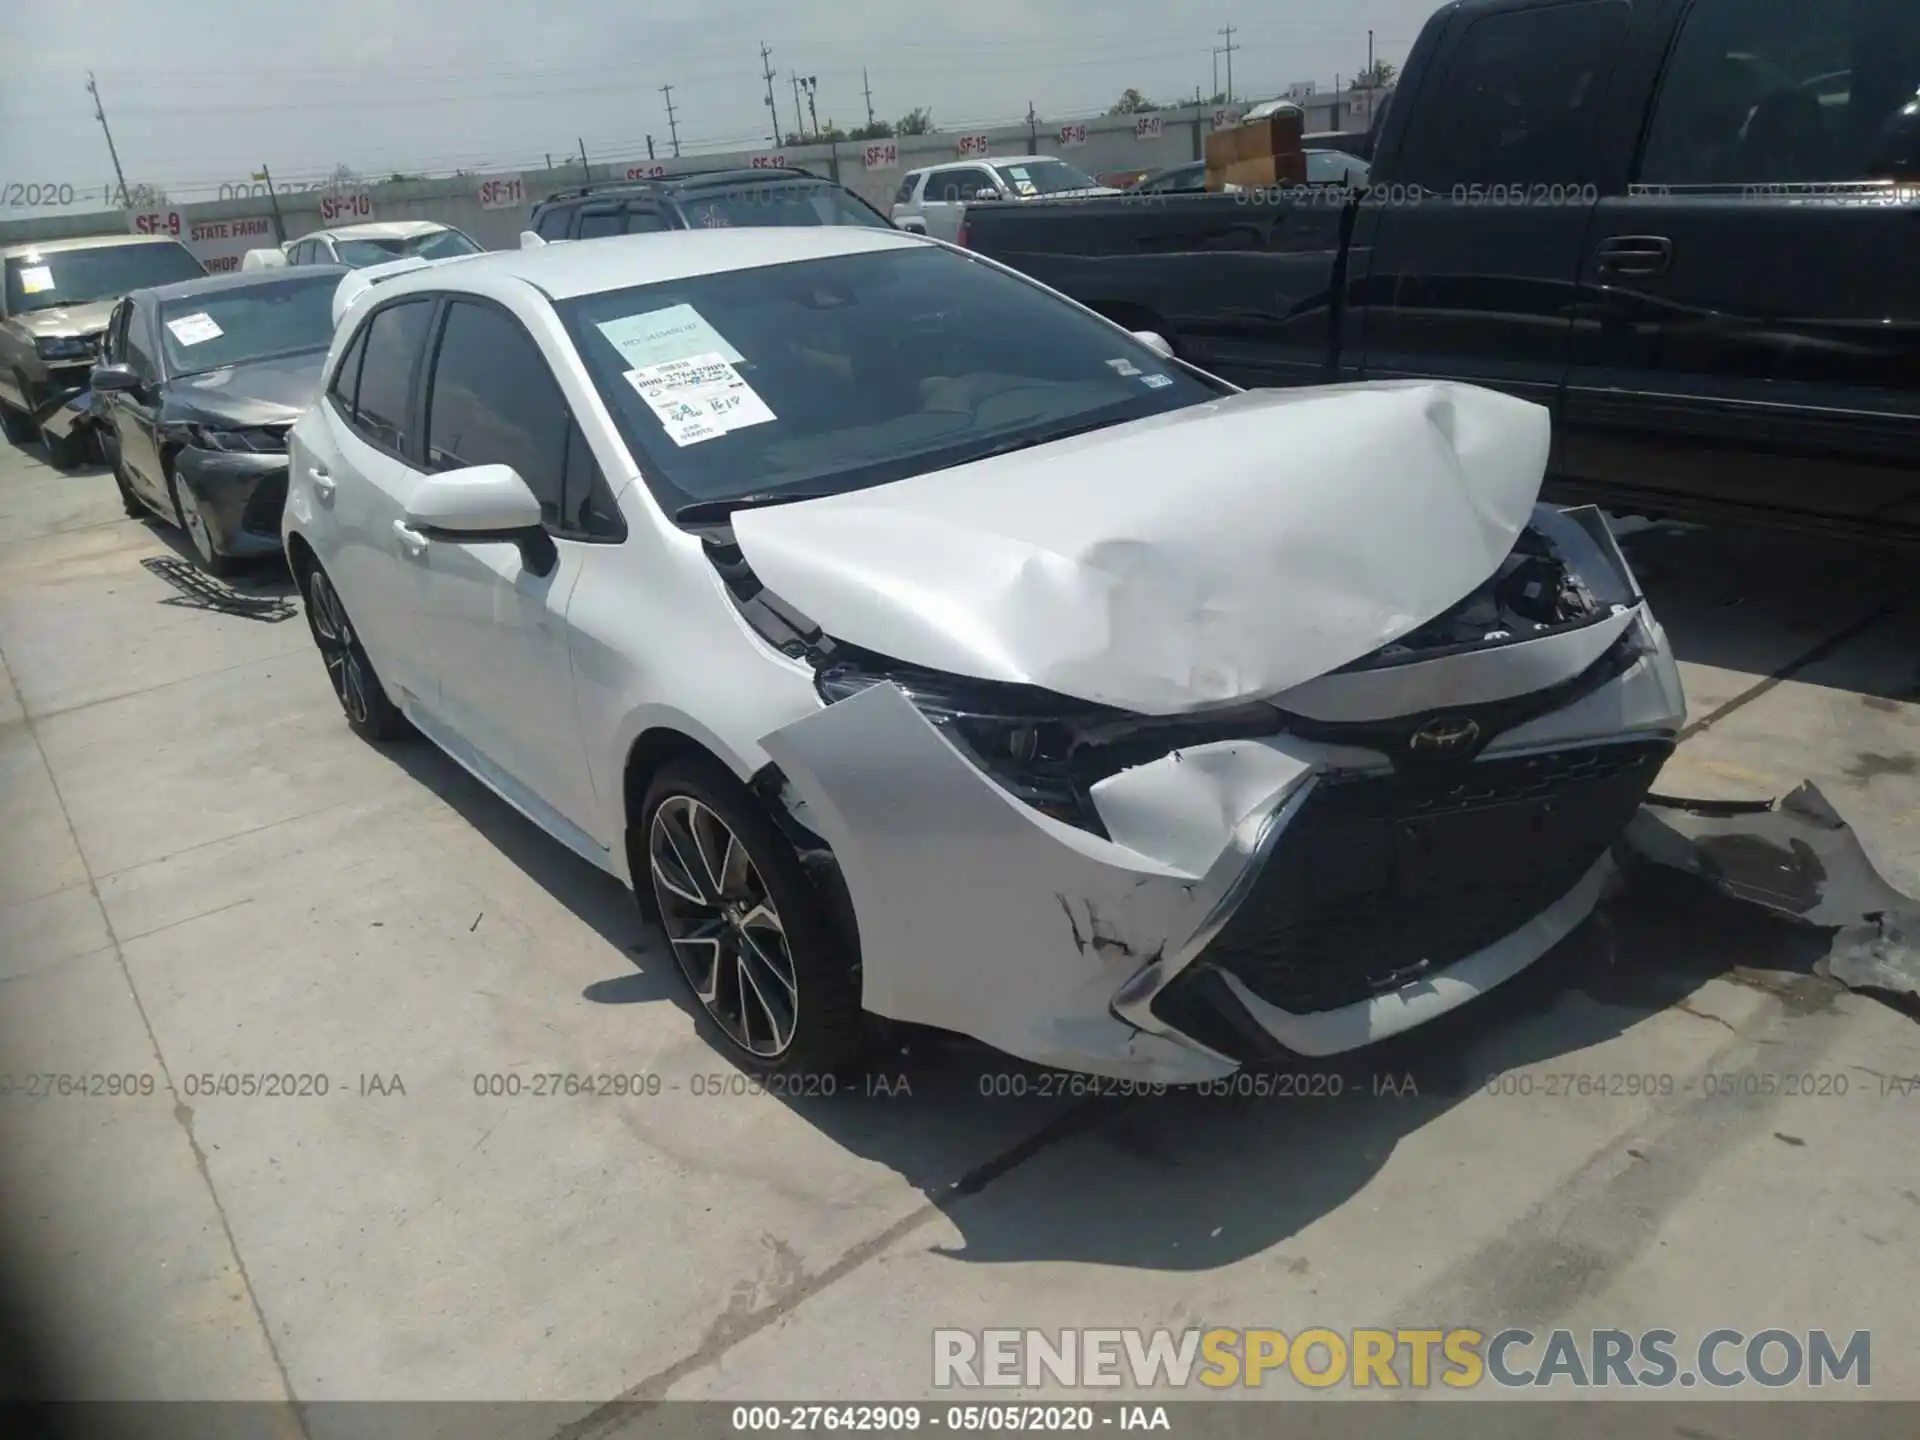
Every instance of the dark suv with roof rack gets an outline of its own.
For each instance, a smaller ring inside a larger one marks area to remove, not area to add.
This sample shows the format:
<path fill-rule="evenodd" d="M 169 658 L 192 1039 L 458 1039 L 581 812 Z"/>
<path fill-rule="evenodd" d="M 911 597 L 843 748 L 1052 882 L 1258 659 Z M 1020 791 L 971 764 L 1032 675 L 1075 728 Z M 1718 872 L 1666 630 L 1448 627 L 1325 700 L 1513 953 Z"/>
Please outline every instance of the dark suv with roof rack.
<path fill-rule="evenodd" d="M 613 182 L 562 192 L 534 206 L 530 230 L 546 242 L 681 229 L 787 226 L 848 225 L 895 228 L 885 215 L 834 181 L 797 168 L 730 168 L 642 180 Z"/>

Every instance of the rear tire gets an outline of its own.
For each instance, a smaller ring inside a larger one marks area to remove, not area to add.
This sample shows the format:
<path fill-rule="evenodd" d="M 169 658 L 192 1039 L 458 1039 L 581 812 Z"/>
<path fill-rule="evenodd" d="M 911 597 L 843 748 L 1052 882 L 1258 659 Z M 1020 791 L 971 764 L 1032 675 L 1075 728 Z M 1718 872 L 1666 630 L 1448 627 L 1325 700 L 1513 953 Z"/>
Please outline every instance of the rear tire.
<path fill-rule="evenodd" d="M 857 1061 L 865 1034 L 858 972 L 792 847 L 752 793 L 711 757 L 690 756 L 670 761 L 657 772 L 646 792 L 628 845 L 636 887 L 651 887 L 654 907 L 674 960 L 725 1052 L 742 1067 L 761 1074 L 835 1074 Z"/>
<path fill-rule="evenodd" d="M 386 694 L 328 576 L 317 563 L 310 562 L 297 568 L 307 619 L 345 718 L 356 734 L 373 743 L 387 743 L 409 737 L 414 729 Z"/>

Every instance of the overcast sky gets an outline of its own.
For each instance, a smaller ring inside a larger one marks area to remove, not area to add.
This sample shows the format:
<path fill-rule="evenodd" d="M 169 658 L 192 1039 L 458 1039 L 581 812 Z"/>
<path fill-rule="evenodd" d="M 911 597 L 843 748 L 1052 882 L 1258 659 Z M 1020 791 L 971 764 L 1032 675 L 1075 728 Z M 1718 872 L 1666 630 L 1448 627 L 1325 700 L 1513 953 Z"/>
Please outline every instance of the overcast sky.
<path fill-rule="evenodd" d="M 644 157 L 649 133 L 661 154 L 670 154 L 664 84 L 671 84 L 683 149 L 755 144 L 770 135 L 758 46 L 771 46 L 782 129 L 794 129 L 792 72 L 817 77 L 819 118 L 850 128 L 867 120 L 861 67 L 871 79 L 873 112 L 886 120 L 927 105 L 940 128 L 1023 118 L 1030 100 L 1043 121 L 1103 110 L 1129 85 L 1160 101 L 1211 87 L 1218 28 L 1233 24 L 1235 95 L 1265 98 L 1308 78 L 1324 88 L 1365 64 L 1369 26 L 1380 58 L 1400 63 L 1437 0 L 1267 0 L 1259 6 L 1210 0 L 912 0 L 879 7 L 838 0 L 126 0 L 0 0 L 0 185 L 54 182 L 97 193 L 113 172 L 84 82 L 93 69 L 129 183 L 162 183 L 180 200 L 190 191 L 242 180 L 264 160 L 288 180 L 319 178 L 340 163 L 364 174 L 522 169 L 574 150 L 581 137 L 593 161 Z"/>

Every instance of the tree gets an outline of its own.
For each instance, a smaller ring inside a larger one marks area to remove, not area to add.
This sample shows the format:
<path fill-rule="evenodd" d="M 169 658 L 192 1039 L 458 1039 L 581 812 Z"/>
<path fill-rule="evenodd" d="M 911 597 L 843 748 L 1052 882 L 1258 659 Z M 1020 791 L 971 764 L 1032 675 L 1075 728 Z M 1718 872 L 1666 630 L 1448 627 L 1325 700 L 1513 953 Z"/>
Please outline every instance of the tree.
<path fill-rule="evenodd" d="M 930 111 L 927 107 L 918 107 L 899 119 L 895 127 L 896 133 L 901 136 L 918 136 L 932 133 L 934 128 Z"/>
<path fill-rule="evenodd" d="M 1354 83 L 1356 88 L 1367 89 L 1382 89 L 1392 84 L 1397 74 L 1397 66 L 1383 60 L 1376 62 L 1370 70 L 1363 70 L 1356 78 Z"/>
<path fill-rule="evenodd" d="M 855 141 L 866 141 L 893 138 L 895 134 L 895 128 L 892 123 L 884 120 L 876 120 L 868 125 L 857 127 L 849 132 L 849 139 Z"/>
<path fill-rule="evenodd" d="M 1138 89 L 1129 87 L 1107 113 L 1111 115 L 1120 115 L 1150 112 L 1160 108 L 1155 103 L 1144 97 Z"/>

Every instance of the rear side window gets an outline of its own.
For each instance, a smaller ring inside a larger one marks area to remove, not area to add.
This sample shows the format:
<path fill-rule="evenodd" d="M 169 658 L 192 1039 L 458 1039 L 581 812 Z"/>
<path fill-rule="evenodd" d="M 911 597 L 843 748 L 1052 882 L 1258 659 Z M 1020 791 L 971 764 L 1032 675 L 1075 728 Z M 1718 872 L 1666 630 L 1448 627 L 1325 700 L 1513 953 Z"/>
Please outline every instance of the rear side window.
<path fill-rule="evenodd" d="M 1839 6 L 1810 4 L 1805 0 L 1695 0 L 1670 56 L 1648 131 L 1639 180 L 1654 185 L 1803 184 L 1915 177 L 1920 158 L 1920 7 L 1911 0 L 1856 0 Z"/>
<path fill-rule="evenodd" d="M 651 209 L 636 209 L 628 211 L 627 224 L 627 233 L 654 233 L 664 231 L 671 228 L 665 219 L 658 211 Z"/>
<path fill-rule="evenodd" d="M 1586 0 L 1580 3 L 1483 16 L 1469 25 L 1437 87 L 1433 113 L 1413 139 L 1404 178 L 1444 195 L 1458 185 L 1583 185 L 1594 180 L 1592 134 L 1600 122 L 1604 92 L 1627 34 L 1632 8 L 1623 0 Z"/>
<path fill-rule="evenodd" d="M 433 308 L 432 301 L 423 299 L 393 304 L 373 315 L 366 326 L 365 349 L 352 413 L 355 429 L 369 442 L 403 455 L 407 448 L 407 423 L 412 383 Z"/>
<path fill-rule="evenodd" d="M 433 373 L 428 403 L 427 450 L 429 469 L 439 471 L 486 464 L 511 465 L 539 500 L 543 521 L 552 526 L 560 524 L 570 413 L 544 356 L 517 321 L 493 307 L 457 301 L 449 306 Z"/>

